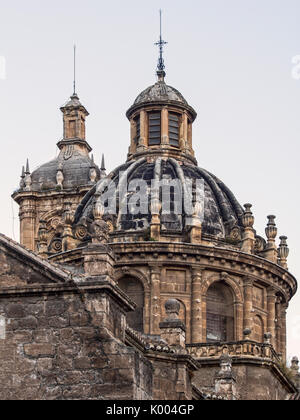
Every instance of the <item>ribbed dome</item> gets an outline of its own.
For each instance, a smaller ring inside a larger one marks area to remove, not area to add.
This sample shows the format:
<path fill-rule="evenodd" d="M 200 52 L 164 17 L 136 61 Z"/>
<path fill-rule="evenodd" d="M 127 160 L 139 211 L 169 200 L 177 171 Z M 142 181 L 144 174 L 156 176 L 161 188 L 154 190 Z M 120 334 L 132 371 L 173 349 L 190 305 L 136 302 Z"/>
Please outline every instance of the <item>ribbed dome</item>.
<path fill-rule="evenodd" d="M 160 81 L 149 87 L 142 92 L 136 99 L 133 105 L 138 105 L 142 103 L 154 102 L 161 101 L 174 102 L 178 102 L 183 104 L 187 106 L 188 104 L 181 93 L 173 87 L 166 85 L 166 83 Z"/>
<path fill-rule="evenodd" d="M 159 179 L 169 182 L 175 179 L 194 180 L 202 180 L 204 196 L 204 219 L 202 223 L 202 228 L 203 234 L 215 237 L 217 239 L 224 239 L 231 234 L 232 230 L 236 228 L 239 230 L 242 228 L 241 221 L 243 210 L 229 189 L 218 179 L 205 170 L 192 165 L 185 164 L 181 164 L 176 160 L 172 158 L 165 160 L 159 158 L 151 163 L 144 158 L 137 161 L 122 166 L 110 174 L 109 176 L 119 190 L 125 186 L 119 187 L 125 181 L 129 184 L 133 179 L 145 180 L 148 186 L 148 191 L 151 195 L 151 182 L 157 174 Z M 147 214 L 120 214 L 119 210 L 120 204 L 117 209 L 117 214 L 114 221 L 115 229 L 115 233 L 144 231 L 149 228 L 151 221 L 151 213 L 149 210 Z M 77 210 L 75 219 L 75 223 L 85 224 L 86 221 L 93 221 L 93 208 L 98 196 L 99 191 L 102 191 L 104 181 L 100 181 L 86 196 Z M 189 222 L 190 216 L 185 213 L 178 215 L 173 211 L 169 214 L 160 213 L 161 232 L 172 233 L 182 235 Z M 127 198 L 129 200 L 133 193 L 128 191 Z"/>
<path fill-rule="evenodd" d="M 90 170 L 93 165 L 97 173 L 97 181 L 100 177 L 100 173 L 99 169 L 93 162 L 88 155 L 84 155 L 77 151 L 74 151 L 71 156 L 61 155 L 57 158 L 41 166 L 31 174 L 32 184 L 32 191 L 43 191 L 55 189 L 57 186 L 57 181 L 56 179 L 58 170 L 62 170 L 64 179 L 63 184 L 64 189 L 73 189 L 77 187 L 89 185 L 90 181 Z"/>
<path fill-rule="evenodd" d="M 143 92 L 139 94 L 134 103 L 127 112 L 127 117 L 129 118 L 131 114 L 140 108 L 146 105 L 160 104 L 161 105 L 173 105 L 185 109 L 189 111 L 193 117 L 193 120 L 196 119 L 197 115 L 196 111 L 191 107 L 180 92 L 175 88 L 170 86 L 165 83 L 164 79 L 158 80 L 158 82 L 144 90 Z"/>

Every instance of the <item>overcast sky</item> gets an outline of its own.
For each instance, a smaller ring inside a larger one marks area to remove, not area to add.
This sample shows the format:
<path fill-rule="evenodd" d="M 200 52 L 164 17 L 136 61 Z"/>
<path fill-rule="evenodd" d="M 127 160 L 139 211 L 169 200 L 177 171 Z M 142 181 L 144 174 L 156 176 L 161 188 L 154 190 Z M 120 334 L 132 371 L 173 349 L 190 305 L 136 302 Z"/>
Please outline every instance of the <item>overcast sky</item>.
<path fill-rule="evenodd" d="M 78 49 L 77 90 L 80 98 L 91 114 L 87 121 L 87 140 L 93 147 L 96 160 L 100 163 L 101 154 L 105 153 L 108 171 L 125 161 L 129 143 L 129 124 L 124 114 L 140 91 L 154 83 L 158 49 L 153 45 L 159 35 L 158 9 L 162 7 L 164 14 L 164 38 L 169 42 L 165 54 L 167 83 L 177 88 L 198 112 L 198 118 L 194 125 L 194 146 L 200 166 L 214 173 L 228 185 L 241 203 L 251 202 L 256 219 L 256 229 L 259 234 L 264 234 L 267 214 L 276 214 L 279 232 L 288 236 L 290 249 L 289 266 L 292 273 L 300 278 L 299 242 L 300 236 L 299 209 L 300 205 L 299 186 L 300 81 L 292 77 L 292 58 L 300 54 L 300 0 L 152 0 L 103 1 L 99 0 L 43 0 L 0 0 L 0 90 L 1 190 L 0 231 L 9 236 L 18 239 L 18 210 L 9 196 L 17 188 L 22 166 L 28 156 L 32 170 L 51 159 L 57 154 L 56 143 L 62 138 L 62 120 L 59 108 L 72 93 L 72 55 L 74 42 Z M 291 302 L 288 319 L 289 345 L 288 356 L 300 355 L 300 293 Z M 6 61 L 6 79 L 3 65 Z"/>

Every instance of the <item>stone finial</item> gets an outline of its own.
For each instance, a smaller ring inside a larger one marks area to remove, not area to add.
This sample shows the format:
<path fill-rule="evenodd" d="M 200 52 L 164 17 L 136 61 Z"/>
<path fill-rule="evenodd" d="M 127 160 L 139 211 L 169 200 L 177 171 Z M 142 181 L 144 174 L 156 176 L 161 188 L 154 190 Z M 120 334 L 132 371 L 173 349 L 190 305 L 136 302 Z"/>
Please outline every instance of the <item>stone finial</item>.
<path fill-rule="evenodd" d="M 103 153 L 102 157 L 101 166 L 101 179 L 105 178 L 106 176 L 106 172 L 105 157 Z"/>
<path fill-rule="evenodd" d="M 180 302 L 178 300 L 174 299 L 169 299 L 165 304 L 165 308 L 167 316 L 167 317 L 166 321 L 179 319 L 180 306 Z"/>
<path fill-rule="evenodd" d="M 227 399 L 232 400 L 236 399 L 236 380 L 232 370 L 232 360 L 228 354 L 223 354 L 220 359 L 220 370 L 215 376 L 215 393 L 222 394 L 226 395 Z"/>
<path fill-rule="evenodd" d="M 65 224 L 68 225 L 72 225 L 74 222 L 74 214 L 72 210 L 72 203 L 68 202 L 66 203 L 65 203 L 64 220 Z"/>
<path fill-rule="evenodd" d="M 25 175 L 30 175 L 29 163 L 29 159 L 27 159 L 26 164 L 26 168 Z"/>
<path fill-rule="evenodd" d="M 220 358 L 220 364 L 221 370 L 218 372 L 217 377 L 220 378 L 232 378 L 232 360 L 228 354 L 223 354 Z"/>
<path fill-rule="evenodd" d="M 276 216 L 272 215 L 268 215 L 270 216 L 267 216 L 268 220 L 268 222 L 267 226 L 265 230 L 268 241 L 267 247 L 270 248 L 274 248 L 275 244 L 275 240 L 277 236 L 278 230 L 275 222 Z"/>
<path fill-rule="evenodd" d="M 245 328 L 243 332 L 244 338 L 245 340 L 249 339 L 250 335 L 251 337 L 252 331 L 250 328 L 246 328 L 246 330 Z"/>
<path fill-rule="evenodd" d="M 246 204 L 244 205 L 245 209 L 244 213 L 242 217 L 242 221 L 244 228 L 253 228 L 254 222 L 255 220 L 253 214 L 251 210 L 252 206 L 252 204 Z"/>
<path fill-rule="evenodd" d="M 107 244 L 109 239 L 109 227 L 107 223 L 103 220 L 103 216 L 105 212 L 105 208 L 101 200 L 101 196 L 100 194 L 96 194 L 96 199 L 93 207 L 93 211 L 94 221 L 91 226 L 92 242 L 95 244 Z"/>
<path fill-rule="evenodd" d="M 62 190 L 63 186 L 64 176 L 63 172 L 63 168 L 61 164 L 58 167 L 56 177 L 57 186 L 61 188 Z"/>
<path fill-rule="evenodd" d="M 286 236 L 282 236 L 281 235 L 280 240 L 281 241 L 278 249 L 278 257 L 279 263 L 283 268 L 288 269 L 287 263 L 287 259 L 289 255 L 289 250 L 288 246 L 287 241 L 288 238 Z"/>
<path fill-rule="evenodd" d="M 103 204 L 101 200 L 101 196 L 99 194 L 95 194 L 95 202 L 93 208 L 93 215 L 95 220 L 100 220 L 102 219 L 105 212 L 105 209 Z"/>
<path fill-rule="evenodd" d="M 255 220 L 253 214 L 251 210 L 252 206 L 251 204 L 246 204 L 244 205 L 245 209 L 244 213 L 242 217 L 242 222 L 244 229 L 242 243 L 242 251 L 246 253 L 253 253 L 254 251 L 255 239 L 255 232 L 253 228 L 254 222 Z"/>
<path fill-rule="evenodd" d="M 184 324 L 179 318 L 180 306 L 180 302 L 175 299 L 169 299 L 165 304 L 165 308 L 167 316 L 164 322 L 160 322 L 159 326 L 161 330 L 161 337 L 171 346 L 179 348 L 182 352 L 185 347 L 186 334 L 185 333 L 186 329 Z"/>
<path fill-rule="evenodd" d="M 264 343 L 269 345 L 270 343 L 271 345 L 272 335 L 272 334 L 268 332 L 264 334 Z"/>
<path fill-rule="evenodd" d="M 267 238 L 267 244 L 265 248 L 261 253 L 260 255 L 272 262 L 277 263 L 278 258 L 278 254 L 276 245 L 275 241 L 277 236 L 278 230 L 275 222 L 276 216 L 272 215 L 269 215 L 268 217 L 267 215 L 268 221 L 265 231 Z"/>
<path fill-rule="evenodd" d="M 20 187 L 22 190 L 25 186 L 25 181 L 24 183 L 25 175 L 25 168 L 23 165 L 22 170 L 20 183 Z"/>
<path fill-rule="evenodd" d="M 24 182 L 25 184 L 25 191 L 31 191 L 32 182 L 31 175 L 29 167 L 29 161 L 27 158 L 26 166 Z"/>
<path fill-rule="evenodd" d="M 296 372 L 300 371 L 299 370 L 299 361 L 298 357 L 295 356 L 295 358 L 294 356 L 291 362 L 291 369 Z"/>
<path fill-rule="evenodd" d="M 47 230 L 46 221 L 42 220 L 40 222 L 39 232 L 38 230 L 39 246 L 39 255 L 43 258 L 47 258 L 48 254 L 47 255 L 48 247 L 47 243 L 48 241 L 48 237 Z"/>
<path fill-rule="evenodd" d="M 89 179 L 92 184 L 94 184 L 96 182 L 97 178 L 97 174 L 96 167 L 94 161 L 94 157 L 92 154 L 91 163 L 89 174 Z"/>

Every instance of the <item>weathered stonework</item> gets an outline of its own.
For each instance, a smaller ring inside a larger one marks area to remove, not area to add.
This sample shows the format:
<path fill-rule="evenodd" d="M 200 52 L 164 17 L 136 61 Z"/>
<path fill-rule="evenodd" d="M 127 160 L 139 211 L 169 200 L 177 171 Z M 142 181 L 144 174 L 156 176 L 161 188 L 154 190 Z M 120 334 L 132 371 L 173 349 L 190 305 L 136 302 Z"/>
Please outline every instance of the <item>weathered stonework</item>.
<path fill-rule="evenodd" d="M 299 398 L 299 379 L 298 366 L 295 358 L 291 371 L 286 367 L 286 314 L 289 303 L 297 290 L 297 281 L 288 270 L 289 251 L 286 237 L 281 235 L 279 247 L 275 244 L 278 232 L 274 216 L 268 216 L 266 239 L 257 235 L 251 203 L 242 207 L 228 188 L 215 176 L 198 166 L 193 150 L 192 126 L 197 114 L 179 92 L 165 83 L 165 73 L 160 71 L 157 83 L 141 93 L 127 113 L 131 134 L 129 153 L 125 163 L 106 176 L 104 160 L 99 171 L 85 137 L 85 119 L 89 115 L 75 93 L 62 109 L 64 120 L 64 137 L 58 144 L 60 151 L 58 158 L 30 173 L 29 164 L 22 171 L 20 189 L 12 196 L 20 206 L 21 246 L 0 235 L 0 399 L 130 399 L 182 400 L 199 399 L 226 400 L 249 399 L 275 400 Z M 152 184 L 152 180 L 169 184 L 180 179 L 184 200 L 189 192 L 187 180 L 191 180 L 193 211 L 175 212 L 175 192 L 169 196 L 170 212 L 164 212 L 163 194 Z M 131 193 L 127 187 L 134 180 L 145 180 L 149 212 L 134 214 L 121 211 Z M 102 197 L 109 181 L 114 183 L 116 191 L 116 214 L 106 214 Z M 125 197 L 119 196 L 125 188 Z"/>

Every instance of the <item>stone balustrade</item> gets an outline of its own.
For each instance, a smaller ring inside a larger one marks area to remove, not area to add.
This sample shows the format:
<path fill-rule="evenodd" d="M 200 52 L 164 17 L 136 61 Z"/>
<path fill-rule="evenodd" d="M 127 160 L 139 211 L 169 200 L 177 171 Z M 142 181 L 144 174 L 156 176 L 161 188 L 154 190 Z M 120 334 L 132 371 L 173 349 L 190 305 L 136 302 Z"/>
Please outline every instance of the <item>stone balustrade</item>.
<path fill-rule="evenodd" d="M 214 343 L 192 344 L 186 346 L 188 353 L 193 357 L 198 360 L 218 359 L 224 354 L 228 354 L 232 358 L 254 358 L 267 359 L 276 363 L 281 363 L 281 360 L 279 356 L 275 351 L 271 344 L 261 344 L 248 340 L 243 340 L 245 341 L 222 343 Z"/>

